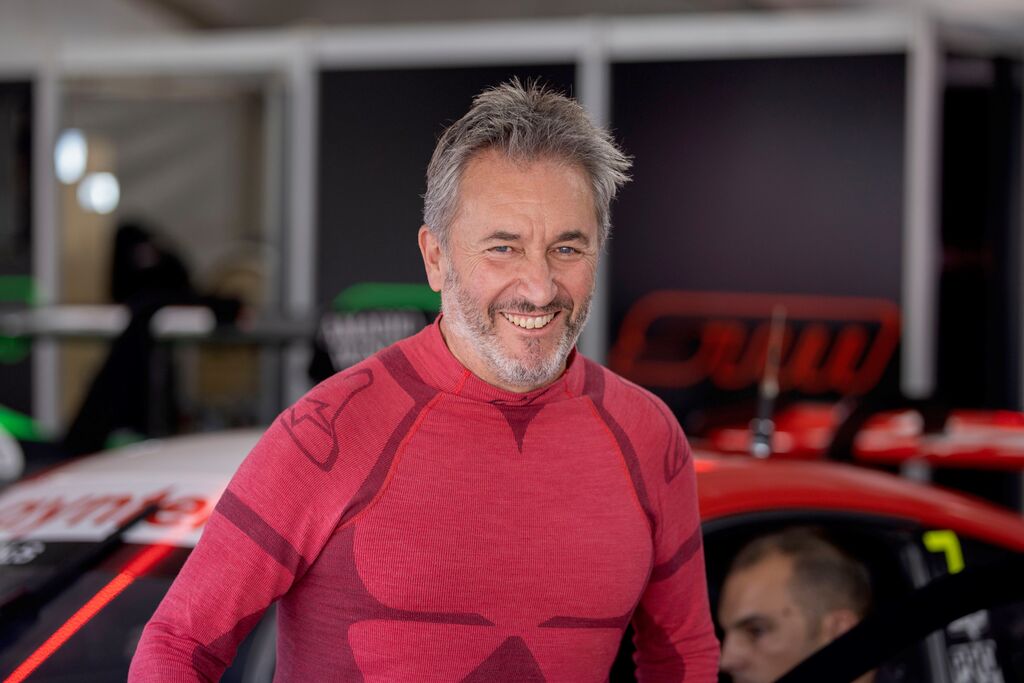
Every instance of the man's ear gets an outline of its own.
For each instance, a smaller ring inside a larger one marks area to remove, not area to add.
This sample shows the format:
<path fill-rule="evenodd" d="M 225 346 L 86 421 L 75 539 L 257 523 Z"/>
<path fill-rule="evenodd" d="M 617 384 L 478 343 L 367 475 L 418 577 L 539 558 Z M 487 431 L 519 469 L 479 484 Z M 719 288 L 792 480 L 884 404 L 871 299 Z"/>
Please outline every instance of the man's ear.
<path fill-rule="evenodd" d="M 827 612 L 822 619 L 822 632 L 826 638 L 827 643 L 849 630 L 859 622 L 860 618 L 853 610 L 842 608 Z"/>
<path fill-rule="evenodd" d="M 442 263 L 442 252 L 439 241 L 427 225 L 422 225 L 418 234 L 418 241 L 429 285 L 435 291 L 440 292 L 444 281 L 444 267 Z"/>

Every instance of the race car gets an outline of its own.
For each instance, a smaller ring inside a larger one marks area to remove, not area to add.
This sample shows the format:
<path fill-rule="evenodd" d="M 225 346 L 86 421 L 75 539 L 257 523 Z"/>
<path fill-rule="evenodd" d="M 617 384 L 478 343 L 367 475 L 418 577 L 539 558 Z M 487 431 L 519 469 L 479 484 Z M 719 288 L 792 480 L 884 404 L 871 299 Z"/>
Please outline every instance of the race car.
<path fill-rule="evenodd" d="M 235 469 L 260 435 L 253 430 L 148 441 L 84 457 L 15 483 L 0 493 L 0 669 L 4 681 L 45 680 L 123 681 L 142 630 L 200 536 L 204 524 Z M 267 618 L 246 640 L 223 681 L 271 681 L 274 657 L 273 618 Z"/>
<path fill-rule="evenodd" d="M 714 606 L 727 565 L 739 546 L 759 534 L 794 523 L 820 526 L 866 563 L 874 581 L 877 617 L 850 632 L 857 655 L 851 656 L 843 637 L 804 663 L 812 671 L 788 680 L 843 682 L 883 662 L 907 681 L 1024 681 L 1024 599 L 1018 579 L 1024 550 L 1024 520 L 1009 511 L 952 492 L 844 464 L 741 458 L 694 450 L 711 598 Z M 0 672 L 6 681 L 123 681 L 142 630 L 193 547 L 228 480 L 259 435 L 257 429 L 144 442 L 86 457 L 14 484 L 0 494 Z M 270 681 L 274 670 L 275 620 L 271 609 L 243 644 L 224 681 Z M 633 679 L 628 637 L 610 675 L 613 681 Z M 914 622 L 893 631 L 900 615 Z M 923 612 L 940 621 L 913 620 Z M 917 609 L 923 599 L 931 609 Z"/>

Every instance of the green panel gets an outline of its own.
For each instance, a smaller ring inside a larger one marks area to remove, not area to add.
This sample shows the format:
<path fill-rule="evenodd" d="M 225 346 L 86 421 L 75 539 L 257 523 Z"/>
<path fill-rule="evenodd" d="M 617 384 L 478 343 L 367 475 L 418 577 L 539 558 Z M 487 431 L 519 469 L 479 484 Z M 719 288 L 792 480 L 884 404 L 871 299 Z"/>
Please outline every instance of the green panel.
<path fill-rule="evenodd" d="M 17 439 L 25 441 L 42 441 L 43 438 L 34 420 L 28 416 L 0 405 L 0 428 L 4 429 Z"/>
<path fill-rule="evenodd" d="M 391 283 L 377 283 L 367 282 L 350 286 L 341 292 L 333 301 L 334 311 L 353 313 L 370 310 L 384 310 L 411 309 L 437 313 L 440 309 L 440 295 L 425 284 Z"/>
<path fill-rule="evenodd" d="M 34 300 L 34 290 L 32 276 L 8 275 L 0 275 L 0 302 L 13 303 L 22 303 L 31 304 Z"/>
<path fill-rule="evenodd" d="M 33 281 L 30 276 L 8 275 L 0 277 L 0 303 L 17 303 L 32 304 L 34 300 L 34 292 Z M 20 362 L 26 358 L 30 349 L 30 342 L 26 339 L 4 336 L 0 336 L 0 364 L 12 364 Z"/>

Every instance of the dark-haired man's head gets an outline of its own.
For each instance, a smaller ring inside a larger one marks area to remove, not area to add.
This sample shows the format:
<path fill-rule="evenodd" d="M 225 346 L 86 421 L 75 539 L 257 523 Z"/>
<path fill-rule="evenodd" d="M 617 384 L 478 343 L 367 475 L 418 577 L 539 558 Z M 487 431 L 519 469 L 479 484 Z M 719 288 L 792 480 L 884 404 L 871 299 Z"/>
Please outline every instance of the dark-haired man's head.
<path fill-rule="evenodd" d="M 738 683 L 768 683 L 775 680 L 809 655 L 851 628 L 863 618 L 871 603 L 870 581 L 866 569 L 814 530 L 802 527 L 788 529 L 758 538 L 741 549 L 732 564 L 723 587 L 718 613 L 724 633 L 721 667 Z"/>

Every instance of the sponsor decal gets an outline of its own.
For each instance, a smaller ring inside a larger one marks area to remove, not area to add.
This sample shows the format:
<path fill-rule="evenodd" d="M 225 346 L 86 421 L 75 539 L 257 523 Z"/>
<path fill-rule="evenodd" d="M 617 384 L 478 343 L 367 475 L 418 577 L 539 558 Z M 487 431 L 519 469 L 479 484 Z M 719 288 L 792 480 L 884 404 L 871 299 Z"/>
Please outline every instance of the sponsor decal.
<path fill-rule="evenodd" d="M 755 386 L 762 376 L 766 357 L 772 312 L 778 305 L 785 309 L 786 317 L 778 379 L 781 389 L 793 389 L 809 394 L 835 393 L 860 395 L 877 385 L 899 342 L 899 309 L 893 302 L 877 299 L 757 294 L 733 294 L 668 290 L 649 293 L 635 302 L 626 315 L 608 360 L 611 369 L 644 386 L 679 389 L 692 387 L 707 381 L 721 390 L 736 391 Z"/>
<path fill-rule="evenodd" d="M 990 639 L 981 641 L 960 644 L 949 646 L 949 659 L 951 667 L 953 683 L 1006 683 L 997 661 L 996 650 L 996 643 Z"/>
<path fill-rule="evenodd" d="M 391 344 L 416 333 L 428 322 L 423 313 L 416 310 L 397 310 L 393 311 L 362 311 L 358 313 L 329 313 L 324 315 L 320 324 L 320 334 L 334 367 L 338 369 L 347 368 L 358 363 Z"/>
<path fill-rule="evenodd" d="M 210 482 L 198 477 L 193 481 L 178 481 L 171 484 L 108 477 L 99 484 L 84 475 L 79 478 L 66 477 L 55 481 L 44 478 L 8 489 L 0 498 L 0 542 L 6 542 L 5 547 L 28 541 L 100 541 L 127 520 L 153 502 L 160 508 L 124 535 L 127 543 L 169 543 L 185 547 L 194 546 L 226 483 L 211 491 Z"/>
<path fill-rule="evenodd" d="M 948 653 L 953 683 L 1004 683 L 1004 678 L 998 660 L 996 642 L 989 637 L 989 616 L 987 611 L 984 610 L 965 616 L 949 624 L 946 629 L 947 636 L 949 640 Z"/>
<path fill-rule="evenodd" d="M 37 540 L 29 541 L 13 541 L 0 543 L 0 566 L 15 566 L 28 564 L 45 551 L 45 544 Z"/>

